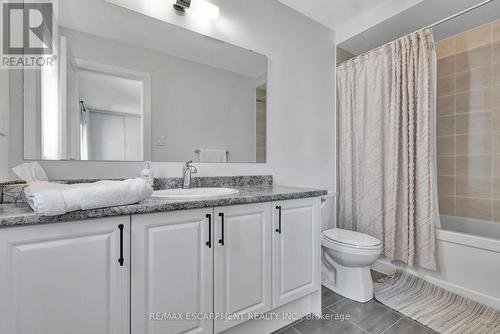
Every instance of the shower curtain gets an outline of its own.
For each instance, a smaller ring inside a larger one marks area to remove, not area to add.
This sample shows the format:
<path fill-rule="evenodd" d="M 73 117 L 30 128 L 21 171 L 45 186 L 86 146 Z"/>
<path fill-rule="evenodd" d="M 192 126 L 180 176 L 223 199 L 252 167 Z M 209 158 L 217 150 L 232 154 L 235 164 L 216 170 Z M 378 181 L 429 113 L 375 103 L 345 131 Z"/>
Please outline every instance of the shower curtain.
<path fill-rule="evenodd" d="M 339 132 L 339 198 L 338 223 L 339 227 L 369 234 L 382 240 L 384 244 L 384 255 L 391 260 L 398 260 L 410 265 L 416 265 L 429 270 L 436 270 L 435 247 L 435 225 L 438 220 L 435 175 L 435 104 L 433 64 L 435 60 L 434 42 L 431 29 L 426 29 L 401 38 L 375 50 L 339 65 L 337 76 Z"/>

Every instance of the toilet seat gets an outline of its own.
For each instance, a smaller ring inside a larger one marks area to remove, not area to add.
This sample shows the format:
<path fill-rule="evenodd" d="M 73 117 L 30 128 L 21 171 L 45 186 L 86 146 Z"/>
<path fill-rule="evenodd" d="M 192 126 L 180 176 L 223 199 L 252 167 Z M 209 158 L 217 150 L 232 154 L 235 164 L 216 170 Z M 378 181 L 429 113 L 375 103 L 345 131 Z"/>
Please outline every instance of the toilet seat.
<path fill-rule="evenodd" d="M 335 228 L 323 232 L 323 237 L 332 243 L 337 244 L 340 246 L 359 249 L 377 249 L 381 247 L 381 241 L 373 237 L 363 233 Z"/>

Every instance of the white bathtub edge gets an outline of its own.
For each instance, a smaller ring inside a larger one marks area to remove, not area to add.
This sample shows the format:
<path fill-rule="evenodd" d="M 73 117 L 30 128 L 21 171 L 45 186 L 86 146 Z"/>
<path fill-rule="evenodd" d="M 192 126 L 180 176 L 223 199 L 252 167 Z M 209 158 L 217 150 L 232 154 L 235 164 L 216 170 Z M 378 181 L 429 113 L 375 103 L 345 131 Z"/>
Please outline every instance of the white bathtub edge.
<path fill-rule="evenodd" d="M 500 253 L 500 243 L 498 240 L 474 235 L 469 235 L 462 233 L 453 231 L 445 230 L 436 230 L 436 239 L 440 241 L 452 243 L 485 250 Z"/>
<path fill-rule="evenodd" d="M 500 299 L 492 297 L 470 289 L 427 275 L 425 272 L 418 272 L 408 267 L 399 266 L 386 259 L 378 259 L 371 267 L 371 269 L 385 274 L 389 274 L 396 270 L 402 270 L 419 277 L 442 288 L 457 294 L 461 296 L 469 298 L 477 302 L 494 308 L 500 311 Z"/>

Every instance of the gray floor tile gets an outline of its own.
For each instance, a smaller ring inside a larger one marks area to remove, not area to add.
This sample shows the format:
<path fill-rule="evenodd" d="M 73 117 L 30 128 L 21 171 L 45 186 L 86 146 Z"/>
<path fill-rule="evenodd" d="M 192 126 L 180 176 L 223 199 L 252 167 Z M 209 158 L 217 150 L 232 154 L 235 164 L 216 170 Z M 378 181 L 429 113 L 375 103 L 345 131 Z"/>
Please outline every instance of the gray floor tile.
<path fill-rule="evenodd" d="M 396 310 L 392 309 L 379 301 L 375 298 L 374 299 L 373 297 L 372 302 L 385 308 L 386 309 L 387 309 L 397 314 L 402 317 L 404 317 L 405 316 Z"/>
<path fill-rule="evenodd" d="M 298 334 L 298 332 L 296 329 L 292 328 L 295 324 L 297 324 L 303 320 L 297 320 L 280 329 L 272 333 L 273 334 L 283 334 L 281 333 L 290 334 Z"/>
<path fill-rule="evenodd" d="M 345 298 L 335 293 L 327 288 L 323 286 L 322 287 L 321 293 L 322 297 L 322 305 L 323 307 L 327 307 L 333 304 L 338 302 L 343 299 Z"/>
<path fill-rule="evenodd" d="M 287 327 L 289 328 L 283 329 L 272 333 L 275 334 L 301 334 L 296 329 L 292 327 Z"/>
<path fill-rule="evenodd" d="M 429 332 L 422 332 L 425 333 L 433 333 L 437 334 L 439 333 L 435 331 L 421 324 L 420 324 L 414 320 L 409 318 L 397 311 L 385 305 L 379 301 L 375 299 L 374 299 L 371 301 L 397 314 L 402 318 L 404 318 L 400 321 L 403 321 L 403 319 L 406 319 L 407 322 L 410 322 L 418 326 L 420 326 L 427 330 Z M 417 332 L 415 333 L 419 333 L 421 332 Z M 385 331 L 384 334 L 386 333 Z"/>
<path fill-rule="evenodd" d="M 346 320 L 332 319 L 336 316 L 332 311 L 328 310 L 327 312 L 323 312 L 324 314 L 323 319 L 315 319 L 305 320 L 293 326 L 302 334 L 366 334 L 365 332 L 357 327 Z"/>
<path fill-rule="evenodd" d="M 348 299 L 345 299 L 330 307 L 333 311 L 350 317 L 349 321 L 361 328 L 373 334 L 379 334 L 392 325 L 402 317 L 396 313 L 391 311 L 372 301 L 365 303 L 360 303 L 352 301 Z"/>
<path fill-rule="evenodd" d="M 403 318 L 400 320 L 386 331 L 385 330 L 384 334 L 403 334 L 401 333 L 408 334 L 432 334 L 436 333 L 436 332 L 422 325 L 410 320 L 406 318 Z"/>

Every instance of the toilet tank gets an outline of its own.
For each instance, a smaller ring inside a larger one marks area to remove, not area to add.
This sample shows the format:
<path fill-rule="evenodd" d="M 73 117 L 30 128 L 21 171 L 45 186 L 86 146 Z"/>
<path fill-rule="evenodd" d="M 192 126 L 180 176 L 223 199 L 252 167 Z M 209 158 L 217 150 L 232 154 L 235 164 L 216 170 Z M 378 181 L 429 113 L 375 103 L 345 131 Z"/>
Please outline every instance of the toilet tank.
<path fill-rule="evenodd" d="M 321 231 L 323 231 L 337 227 L 336 226 L 336 196 L 334 192 L 327 192 L 329 193 L 321 198 Z"/>

